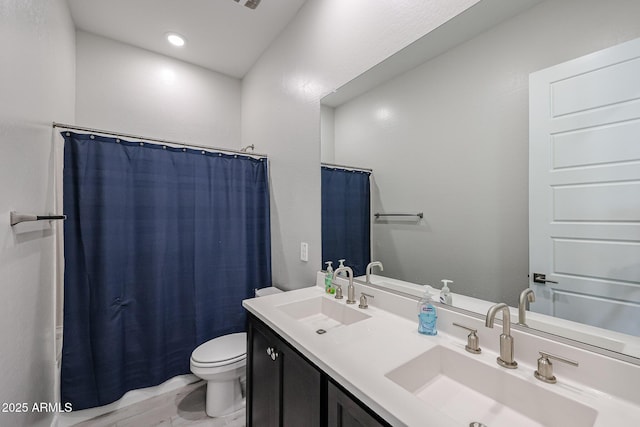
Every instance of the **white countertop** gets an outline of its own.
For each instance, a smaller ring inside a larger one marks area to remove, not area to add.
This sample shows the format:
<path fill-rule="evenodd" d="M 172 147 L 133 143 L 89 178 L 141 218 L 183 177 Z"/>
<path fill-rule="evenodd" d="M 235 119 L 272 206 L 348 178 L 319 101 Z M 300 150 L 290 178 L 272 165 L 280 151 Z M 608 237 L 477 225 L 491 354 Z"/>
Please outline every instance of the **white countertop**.
<path fill-rule="evenodd" d="M 333 298 L 325 293 L 322 287 L 315 286 L 265 297 L 250 299 L 243 302 L 245 308 L 273 329 L 300 352 L 392 425 L 423 426 L 427 424 L 431 426 L 460 426 L 460 422 L 453 419 L 434 404 L 420 400 L 411 393 L 387 378 L 385 374 L 437 345 L 442 345 L 465 356 L 494 366 L 497 353 L 481 344 L 483 351 L 480 355 L 472 355 L 464 351 L 466 333 L 460 334 L 441 323 L 449 324 L 460 315 L 464 324 L 464 315 L 439 308 L 439 332 L 437 336 L 427 336 L 417 333 L 417 322 L 408 320 L 404 311 L 415 309 L 415 302 L 380 290 L 366 290 L 375 294 L 377 299 L 369 301 L 369 307 L 366 311 L 370 318 L 344 327 L 336 328 L 323 335 L 318 335 L 306 325 L 296 321 L 279 309 L 280 305 L 316 297 Z M 565 380 L 553 385 L 540 382 L 533 377 L 534 365 L 520 361 L 519 369 L 505 371 L 537 386 L 547 388 L 549 393 L 562 394 L 599 412 L 594 426 L 640 426 L 640 406 L 578 383 Z M 404 312 L 396 314 L 387 308 L 392 306 Z M 640 369 L 630 365 L 629 369 Z M 359 284 L 358 291 L 364 286 Z M 356 305 L 352 309 L 359 310 Z"/>

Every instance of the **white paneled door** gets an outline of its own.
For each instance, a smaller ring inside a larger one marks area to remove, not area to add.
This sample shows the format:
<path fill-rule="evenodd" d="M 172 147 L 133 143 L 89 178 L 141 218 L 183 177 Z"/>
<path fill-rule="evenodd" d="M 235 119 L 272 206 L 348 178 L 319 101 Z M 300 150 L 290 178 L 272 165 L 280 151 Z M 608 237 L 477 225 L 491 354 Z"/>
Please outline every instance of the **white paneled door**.
<path fill-rule="evenodd" d="M 530 74 L 530 158 L 529 163 L 530 285 L 536 295 L 532 310 L 566 319 L 640 336 L 640 39 L 638 39 Z M 547 282 L 537 283 L 533 278 L 541 273 Z"/>

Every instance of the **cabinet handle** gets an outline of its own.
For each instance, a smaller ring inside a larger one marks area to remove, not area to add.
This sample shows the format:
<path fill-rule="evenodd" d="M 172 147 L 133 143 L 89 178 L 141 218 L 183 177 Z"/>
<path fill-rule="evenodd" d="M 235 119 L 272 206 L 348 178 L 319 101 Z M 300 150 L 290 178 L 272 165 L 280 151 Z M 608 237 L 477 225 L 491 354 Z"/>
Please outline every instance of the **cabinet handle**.
<path fill-rule="evenodd" d="M 267 347 L 266 351 L 267 355 L 269 355 L 274 362 L 279 356 L 278 352 L 274 348 L 270 347 Z"/>

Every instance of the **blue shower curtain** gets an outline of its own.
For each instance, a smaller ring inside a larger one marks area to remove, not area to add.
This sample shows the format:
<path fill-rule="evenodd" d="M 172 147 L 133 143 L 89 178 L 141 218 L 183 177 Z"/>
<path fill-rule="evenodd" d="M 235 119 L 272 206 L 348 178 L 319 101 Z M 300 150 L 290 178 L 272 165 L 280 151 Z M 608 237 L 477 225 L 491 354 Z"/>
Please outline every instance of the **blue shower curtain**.
<path fill-rule="evenodd" d="M 189 373 L 190 354 L 196 346 L 212 338 L 245 330 L 245 313 L 240 300 L 253 296 L 253 289 L 271 285 L 269 204 L 267 160 L 165 146 L 69 132 L 64 132 L 64 213 L 68 216 L 65 223 L 64 326 L 61 384 L 62 401 L 77 410 L 108 404 L 118 399 L 129 390 L 157 385 L 176 375 Z"/>
<path fill-rule="evenodd" d="M 345 259 L 345 265 L 352 268 L 355 276 L 364 275 L 367 264 L 371 261 L 370 246 L 370 173 L 366 172 L 327 167 L 323 166 L 321 170 L 322 258 L 323 263 L 332 260 L 334 270 L 338 267 L 338 259 Z"/>

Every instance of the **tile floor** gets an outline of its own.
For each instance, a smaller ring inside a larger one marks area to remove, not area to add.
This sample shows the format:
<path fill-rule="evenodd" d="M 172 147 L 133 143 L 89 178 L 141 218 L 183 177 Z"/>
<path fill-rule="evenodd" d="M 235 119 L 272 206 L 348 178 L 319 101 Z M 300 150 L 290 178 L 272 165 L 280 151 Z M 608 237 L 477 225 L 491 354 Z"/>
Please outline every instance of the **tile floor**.
<path fill-rule="evenodd" d="M 205 402 L 206 382 L 200 381 L 181 388 L 146 400 L 77 424 L 73 427 L 179 427 L 188 426 L 211 427 L 245 427 L 246 420 L 244 408 L 232 414 L 218 418 L 211 418 L 206 415 L 205 408 Z"/>

